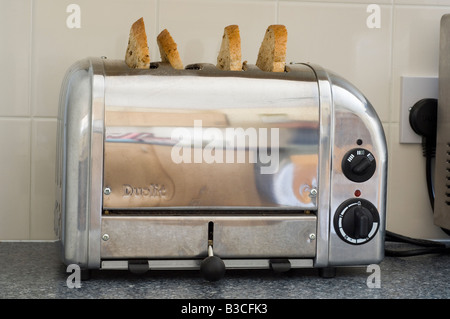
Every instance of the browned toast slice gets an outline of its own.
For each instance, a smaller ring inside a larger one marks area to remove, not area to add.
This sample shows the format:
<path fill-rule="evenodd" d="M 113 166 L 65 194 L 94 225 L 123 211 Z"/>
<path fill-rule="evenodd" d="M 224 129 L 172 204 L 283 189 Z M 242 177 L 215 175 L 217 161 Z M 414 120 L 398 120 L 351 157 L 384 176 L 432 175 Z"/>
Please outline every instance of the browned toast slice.
<path fill-rule="evenodd" d="M 130 31 L 129 38 L 125 59 L 126 64 L 131 68 L 146 69 L 150 67 L 150 57 L 145 28 L 144 22 L 142 17 L 132 24 Z"/>
<path fill-rule="evenodd" d="M 176 69 L 182 69 L 184 68 L 176 43 L 166 28 L 157 36 L 157 42 L 160 52 L 162 62 L 169 62 L 172 67 Z"/>
<path fill-rule="evenodd" d="M 225 26 L 220 49 L 217 59 L 217 68 L 223 70 L 242 71 L 241 50 L 241 42 L 239 28 L 237 25 L 230 25 L 226 27 Z"/>
<path fill-rule="evenodd" d="M 260 47 L 258 55 L 256 64 L 261 70 L 271 72 L 284 72 L 285 70 L 286 49 L 287 45 L 287 28 L 283 25 L 270 25 L 267 29 L 264 38 Z"/>

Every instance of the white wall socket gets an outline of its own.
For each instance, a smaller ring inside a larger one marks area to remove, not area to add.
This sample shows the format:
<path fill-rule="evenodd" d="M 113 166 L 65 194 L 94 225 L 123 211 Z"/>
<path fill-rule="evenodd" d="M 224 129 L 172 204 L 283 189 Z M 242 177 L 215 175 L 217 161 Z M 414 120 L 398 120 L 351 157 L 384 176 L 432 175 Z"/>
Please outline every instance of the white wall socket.
<path fill-rule="evenodd" d="M 410 108 L 418 101 L 425 98 L 438 98 L 439 82 L 439 77 L 423 77 L 401 76 L 401 89 L 400 128 L 400 143 L 421 143 L 422 137 L 414 132 L 409 123 L 409 118 Z"/>

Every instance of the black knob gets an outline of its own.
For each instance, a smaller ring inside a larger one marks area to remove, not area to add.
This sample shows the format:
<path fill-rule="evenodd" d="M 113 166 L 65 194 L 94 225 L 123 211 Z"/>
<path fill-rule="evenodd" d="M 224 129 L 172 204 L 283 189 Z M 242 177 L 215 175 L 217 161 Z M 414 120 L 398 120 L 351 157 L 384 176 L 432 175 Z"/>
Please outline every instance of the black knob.
<path fill-rule="evenodd" d="M 365 172 L 371 168 L 371 162 L 367 157 L 363 157 L 355 161 L 355 165 L 352 166 L 352 172 L 357 175 L 361 175 L 365 174 Z"/>
<path fill-rule="evenodd" d="M 223 261 L 223 260 L 216 256 L 208 256 L 208 257 L 204 259 L 201 263 L 200 267 L 200 271 L 204 278 L 209 281 L 217 281 L 224 277 L 226 269 L 225 265 Z"/>
<path fill-rule="evenodd" d="M 357 182 L 364 182 L 372 177 L 376 169 L 376 162 L 375 158 L 372 153 L 365 149 L 361 148 L 355 148 L 346 153 L 342 161 L 342 170 L 345 176 L 352 181 Z"/>
<path fill-rule="evenodd" d="M 343 224 L 344 232 L 352 238 L 356 239 L 360 239 L 368 237 L 371 228 L 373 224 L 373 218 L 371 213 L 365 208 L 361 206 L 357 205 L 354 207 L 350 208 L 343 218 Z"/>
<path fill-rule="evenodd" d="M 335 230 L 339 237 L 348 243 L 357 245 L 365 243 L 372 239 L 377 233 L 380 221 L 378 212 L 375 206 L 368 201 L 363 199 L 349 199 L 341 204 L 336 211 L 334 218 L 334 224 Z"/>

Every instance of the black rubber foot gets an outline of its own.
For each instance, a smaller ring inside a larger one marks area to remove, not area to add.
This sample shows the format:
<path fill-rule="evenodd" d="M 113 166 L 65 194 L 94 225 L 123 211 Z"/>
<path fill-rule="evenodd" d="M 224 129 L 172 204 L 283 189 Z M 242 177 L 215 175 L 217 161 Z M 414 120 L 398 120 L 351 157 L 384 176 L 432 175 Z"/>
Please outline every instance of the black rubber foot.
<path fill-rule="evenodd" d="M 291 264 L 289 260 L 287 259 L 272 259 L 269 261 L 270 267 L 274 272 L 286 272 L 290 270 L 291 268 Z"/>
<path fill-rule="evenodd" d="M 216 256 L 209 256 L 203 260 L 200 266 L 200 271 L 204 278 L 209 281 L 217 281 L 224 277 L 226 269 L 224 262 L 218 257 Z"/>
<path fill-rule="evenodd" d="M 149 269 L 149 264 L 147 260 L 134 260 L 128 262 L 128 269 L 131 273 L 140 275 L 146 273 Z"/>
<path fill-rule="evenodd" d="M 336 268 L 334 267 L 327 267 L 325 268 L 319 268 L 319 273 L 320 277 L 325 278 L 334 278 L 336 275 Z"/>
<path fill-rule="evenodd" d="M 91 270 L 89 269 L 81 269 L 80 277 L 81 281 L 85 281 L 90 279 L 91 277 Z"/>

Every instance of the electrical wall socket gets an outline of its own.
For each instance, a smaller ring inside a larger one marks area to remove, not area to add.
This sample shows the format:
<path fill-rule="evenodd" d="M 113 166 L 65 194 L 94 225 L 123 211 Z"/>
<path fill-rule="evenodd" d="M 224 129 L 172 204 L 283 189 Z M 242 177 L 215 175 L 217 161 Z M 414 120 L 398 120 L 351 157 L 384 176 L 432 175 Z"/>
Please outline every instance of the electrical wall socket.
<path fill-rule="evenodd" d="M 409 123 L 409 118 L 410 108 L 418 101 L 425 98 L 433 98 L 438 99 L 439 81 L 439 77 L 421 77 L 401 76 L 401 89 L 400 128 L 400 143 L 421 143 L 422 137 L 414 132 Z"/>

